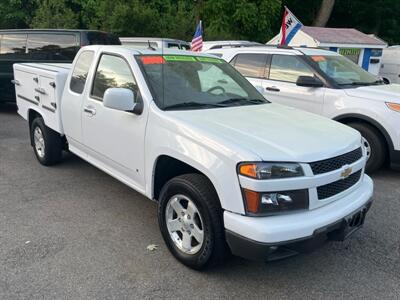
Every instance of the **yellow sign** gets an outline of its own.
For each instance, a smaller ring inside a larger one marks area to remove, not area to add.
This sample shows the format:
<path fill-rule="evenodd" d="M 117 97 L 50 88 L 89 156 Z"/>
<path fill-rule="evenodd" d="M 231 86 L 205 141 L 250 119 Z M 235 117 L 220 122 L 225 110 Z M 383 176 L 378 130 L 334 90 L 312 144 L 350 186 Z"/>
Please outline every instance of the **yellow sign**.
<path fill-rule="evenodd" d="M 357 48 L 340 48 L 339 51 L 340 54 L 345 56 L 354 55 L 359 55 L 361 51 L 361 49 Z"/>

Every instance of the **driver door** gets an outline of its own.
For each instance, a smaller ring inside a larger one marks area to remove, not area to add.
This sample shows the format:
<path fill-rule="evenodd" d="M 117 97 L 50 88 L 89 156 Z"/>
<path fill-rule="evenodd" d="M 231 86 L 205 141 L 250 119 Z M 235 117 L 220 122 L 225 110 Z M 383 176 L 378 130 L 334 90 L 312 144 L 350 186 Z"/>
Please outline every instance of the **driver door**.
<path fill-rule="evenodd" d="M 103 97 L 106 90 L 112 87 L 127 88 L 133 91 L 136 99 L 140 99 L 140 92 L 130 65 L 123 57 L 112 54 L 102 53 L 99 58 L 96 71 L 92 80 L 92 85 L 88 97 L 85 98 L 83 106 L 82 123 L 84 143 L 88 150 L 89 156 L 89 160 L 115 175 L 122 181 L 127 183 L 139 190 L 144 190 L 145 186 L 144 179 L 144 140 L 147 115 L 146 108 L 141 115 L 136 115 L 132 113 L 108 108 L 103 105 Z"/>
<path fill-rule="evenodd" d="M 274 102 L 290 106 L 308 111 L 314 113 L 321 114 L 322 111 L 325 93 L 325 87 L 307 87 L 297 86 L 296 82 L 299 76 L 316 76 L 313 70 L 303 61 L 299 57 L 292 55 L 273 54 L 271 60 L 268 77 L 264 82 L 265 97 L 272 102 Z"/>

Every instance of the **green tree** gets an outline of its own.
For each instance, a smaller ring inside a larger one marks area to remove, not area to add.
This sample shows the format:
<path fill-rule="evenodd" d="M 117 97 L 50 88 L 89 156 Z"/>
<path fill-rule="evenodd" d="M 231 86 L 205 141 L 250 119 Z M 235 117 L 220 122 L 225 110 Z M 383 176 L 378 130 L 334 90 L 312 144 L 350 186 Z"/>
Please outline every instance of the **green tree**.
<path fill-rule="evenodd" d="M 36 0 L 0 0 L 0 28 L 4 29 L 13 28 L 25 28 L 29 27 L 34 11 L 36 7 Z"/>
<path fill-rule="evenodd" d="M 31 27 L 36 28 L 79 28 L 79 16 L 70 9 L 67 4 L 64 0 L 39 0 L 39 4 L 34 17 L 31 24 Z"/>
<path fill-rule="evenodd" d="M 220 39 L 247 39 L 256 41 L 265 42 L 277 32 L 274 30 L 276 21 L 279 17 L 281 10 L 281 0 L 255 0 L 251 1 L 241 0 L 234 1 L 228 0 L 207 0 L 203 2 L 204 9 L 201 15 L 204 22 L 204 29 L 207 40 Z"/>

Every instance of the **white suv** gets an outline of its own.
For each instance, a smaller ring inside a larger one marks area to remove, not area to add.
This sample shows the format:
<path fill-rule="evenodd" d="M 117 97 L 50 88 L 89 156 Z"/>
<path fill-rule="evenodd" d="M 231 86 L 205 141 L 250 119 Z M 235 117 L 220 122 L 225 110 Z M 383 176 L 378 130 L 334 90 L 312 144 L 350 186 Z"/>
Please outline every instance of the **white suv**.
<path fill-rule="evenodd" d="M 270 101 L 291 106 L 322 115 L 346 124 L 358 130 L 365 139 L 365 144 L 369 152 L 369 159 L 367 165 L 367 171 L 372 172 L 380 168 L 385 161 L 389 161 L 394 168 L 400 168 L 400 85 L 386 85 L 378 78 L 362 69 L 346 58 L 338 54 L 327 50 L 308 48 L 297 48 L 274 46 L 264 46 L 260 47 L 214 49 L 206 52 L 217 55 L 229 62 L 247 78 Z"/>

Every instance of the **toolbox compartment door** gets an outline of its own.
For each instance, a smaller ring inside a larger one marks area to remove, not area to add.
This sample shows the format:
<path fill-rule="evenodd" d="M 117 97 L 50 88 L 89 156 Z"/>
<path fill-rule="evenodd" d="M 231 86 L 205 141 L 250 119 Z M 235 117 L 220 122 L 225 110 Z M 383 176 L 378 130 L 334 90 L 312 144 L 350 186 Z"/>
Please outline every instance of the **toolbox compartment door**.
<path fill-rule="evenodd" d="M 43 116 L 46 121 L 46 125 L 51 128 L 57 131 L 59 130 L 58 118 L 58 114 L 56 100 L 56 94 L 55 90 L 56 86 L 55 79 L 50 77 L 44 76 L 40 76 L 39 81 L 39 87 L 35 90 L 39 95 Z"/>
<path fill-rule="evenodd" d="M 39 106 L 40 100 L 37 93 L 35 89 L 39 87 L 39 79 L 36 74 L 21 70 L 16 69 L 14 75 L 14 82 L 16 93 L 16 98 L 17 104 L 20 109 L 23 109 L 31 105 Z"/>

